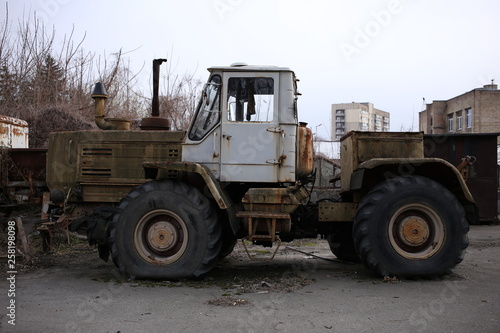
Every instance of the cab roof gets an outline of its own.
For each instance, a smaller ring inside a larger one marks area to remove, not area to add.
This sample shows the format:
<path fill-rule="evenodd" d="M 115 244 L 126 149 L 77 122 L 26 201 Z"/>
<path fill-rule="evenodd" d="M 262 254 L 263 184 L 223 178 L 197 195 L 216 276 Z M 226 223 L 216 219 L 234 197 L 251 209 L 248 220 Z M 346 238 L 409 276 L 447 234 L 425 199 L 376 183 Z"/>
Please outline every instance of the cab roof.
<path fill-rule="evenodd" d="M 274 71 L 272 72 L 281 71 L 287 71 L 291 72 L 292 70 L 287 67 L 283 67 L 268 65 L 250 65 L 243 63 L 237 62 L 239 63 L 234 63 L 229 66 L 218 66 L 208 67 L 208 71 L 212 72 L 217 71 L 232 71 L 230 72 L 239 71 L 250 71 L 254 72 L 259 71 L 265 72 Z"/>

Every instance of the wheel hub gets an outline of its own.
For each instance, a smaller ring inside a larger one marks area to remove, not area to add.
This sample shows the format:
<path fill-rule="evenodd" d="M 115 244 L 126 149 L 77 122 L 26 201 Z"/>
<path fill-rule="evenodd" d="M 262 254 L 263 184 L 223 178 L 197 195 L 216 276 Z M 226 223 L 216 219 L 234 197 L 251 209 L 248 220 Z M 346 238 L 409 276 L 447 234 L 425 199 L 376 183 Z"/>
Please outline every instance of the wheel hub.
<path fill-rule="evenodd" d="M 137 224 L 134 234 L 134 246 L 140 256 L 145 260 L 151 263 L 158 264 L 169 264 L 174 262 L 180 258 L 184 253 L 187 247 L 188 241 L 188 232 L 185 223 L 178 215 L 171 211 L 167 210 L 155 210 L 145 214 Z"/>
<path fill-rule="evenodd" d="M 177 229 L 170 223 L 165 221 L 160 221 L 153 224 L 148 231 L 147 238 L 149 244 L 152 250 L 156 252 L 161 252 L 170 249 L 177 241 L 179 237 Z"/>
<path fill-rule="evenodd" d="M 388 233 L 390 244 L 397 253 L 406 258 L 412 260 L 422 260 L 430 257 L 437 253 L 444 242 L 445 236 L 443 223 L 439 215 L 433 209 L 426 205 L 417 203 L 405 205 L 399 208 L 393 215 L 389 223 Z"/>
<path fill-rule="evenodd" d="M 399 229 L 399 235 L 402 242 L 409 246 L 419 246 L 423 244 L 428 240 L 430 232 L 428 225 L 422 218 L 416 216 L 412 216 L 404 219 L 401 223 Z"/>

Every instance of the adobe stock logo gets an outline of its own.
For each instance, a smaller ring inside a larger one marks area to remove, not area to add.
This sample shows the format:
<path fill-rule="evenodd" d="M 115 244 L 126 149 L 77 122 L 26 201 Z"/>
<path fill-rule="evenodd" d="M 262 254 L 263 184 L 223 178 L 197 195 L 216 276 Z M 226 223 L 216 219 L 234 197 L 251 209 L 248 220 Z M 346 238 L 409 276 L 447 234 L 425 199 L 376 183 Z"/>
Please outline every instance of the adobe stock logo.
<path fill-rule="evenodd" d="M 354 28 L 355 34 L 352 43 L 341 42 L 340 46 L 341 50 L 348 63 L 351 63 L 353 56 L 360 53 L 364 49 L 369 46 L 373 39 L 380 35 L 381 32 L 391 23 L 393 16 L 399 14 L 403 8 L 399 0 L 390 0 L 387 4 L 387 8 L 376 11 L 371 11 L 370 15 L 372 19 L 367 22 L 362 28 L 358 27 Z"/>
<path fill-rule="evenodd" d="M 242 4 L 243 0 L 214 0 L 213 5 L 213 6 L 219 17 L 221 21 L 225 19 L 225 17 L 226 13 L 234 11 L 234 10 Z"/>
<path fill-rule="evenodd" d="M 60 13 L 61 7 L 66 5 L 74 0 L 39 0 L 38 3 L 40 10 L 36 13 L 38 18 L 47 24 L 51 22 L 53 18 L 57 16 Z"/>

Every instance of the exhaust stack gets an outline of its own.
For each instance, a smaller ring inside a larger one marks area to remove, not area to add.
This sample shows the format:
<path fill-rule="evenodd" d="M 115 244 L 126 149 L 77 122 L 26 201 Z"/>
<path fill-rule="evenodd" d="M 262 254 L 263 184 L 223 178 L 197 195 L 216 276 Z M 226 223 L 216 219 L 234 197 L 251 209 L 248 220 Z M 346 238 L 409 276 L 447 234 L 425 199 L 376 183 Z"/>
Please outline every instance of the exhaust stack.
<path fill-rule="evenodd" d="M 168 119 L 163 118 L 159 117 L 159 79 L 160 67 L 162 63 L 167 61 L 167 59 L 153 59 L 153 87 L 152 110 L 152 116 L 147 118 L 143 118 L 140 126 L 141 130 L 170 130 L 170 125 Z"/>
<path fill-rule="evenodd" d="M 130 121 L 124 119 L 110 118 L 105 118 L 105 101 L 108 96 L 106 91 L 102 82 L 97 82 L 94 87 L 91 97 L 95 100 L 95 122 L 97 126 L 101 129 L 106 130 L 130 130 Z"/>

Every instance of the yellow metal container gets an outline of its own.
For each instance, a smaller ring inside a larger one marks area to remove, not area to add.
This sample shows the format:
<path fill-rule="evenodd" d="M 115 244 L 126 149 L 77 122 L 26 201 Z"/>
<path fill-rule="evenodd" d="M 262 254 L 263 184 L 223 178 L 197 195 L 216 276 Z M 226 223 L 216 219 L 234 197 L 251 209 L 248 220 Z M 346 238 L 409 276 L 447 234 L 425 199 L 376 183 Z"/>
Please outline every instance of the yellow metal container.
<path fill-rule="evenodd" d="M 361 163 L 376 158 L 424 158 L 423 132 L 370 132 L 352 131 L 341 139 L 341 169 L 342 173 L 341 182 L 341 191 L 348 191 L 350 187 L 350 180 L 352 172 L 356 170 Z"/>

